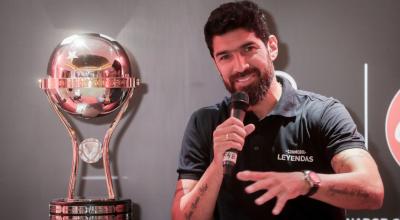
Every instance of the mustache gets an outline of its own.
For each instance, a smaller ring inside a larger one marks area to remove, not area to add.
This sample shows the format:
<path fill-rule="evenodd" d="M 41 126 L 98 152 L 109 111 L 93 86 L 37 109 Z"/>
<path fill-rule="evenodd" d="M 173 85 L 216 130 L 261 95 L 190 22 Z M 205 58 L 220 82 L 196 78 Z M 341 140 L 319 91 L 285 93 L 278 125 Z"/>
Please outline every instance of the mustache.
<path fill-rule="evenodd" d="M 249 68 L 241 72 L 239 72 L 231 76 L 230 77 L 229 79 L 231 83 L 235 82 L 238 79 L 245 76 L 255 73 L 259 76 L 261 75 L 260 71 L 255 67 L 249 67 Z"/>

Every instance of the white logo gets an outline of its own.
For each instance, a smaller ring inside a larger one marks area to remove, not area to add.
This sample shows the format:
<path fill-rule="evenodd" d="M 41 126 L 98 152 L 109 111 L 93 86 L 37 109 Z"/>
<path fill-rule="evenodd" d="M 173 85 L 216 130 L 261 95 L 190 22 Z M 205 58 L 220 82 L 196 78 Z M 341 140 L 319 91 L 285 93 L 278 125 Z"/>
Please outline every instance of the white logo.
<path fill-rule="evenodd" d="M 300 162 L 308 162 L 310 163 L 314 161 L 313 156 L 306 155 L 306 151 L 304 150 L 287 150 L 286 149 L 285 154 L 278 154 L 277 156 L 277 160 L 285 161 Z"/>

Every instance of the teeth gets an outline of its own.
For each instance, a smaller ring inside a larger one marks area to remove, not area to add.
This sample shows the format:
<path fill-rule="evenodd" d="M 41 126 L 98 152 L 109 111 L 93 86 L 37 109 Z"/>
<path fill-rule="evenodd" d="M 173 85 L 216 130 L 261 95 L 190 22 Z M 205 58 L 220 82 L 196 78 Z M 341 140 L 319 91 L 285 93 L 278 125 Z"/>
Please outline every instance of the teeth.
<path fill-rule="evenodd" d="M 248 80 L 250 78 L 248 77 L 244 78 L 243 78 L 236 80 L 239 82 L 243 82 Z"/>
<path fill-rule="evenodd" d="M 249 80 L 251 78 L 251 74 L 247 74 L 249 75 L 242 76 L 236 80 L 239 82 L 243 82 Z"/>

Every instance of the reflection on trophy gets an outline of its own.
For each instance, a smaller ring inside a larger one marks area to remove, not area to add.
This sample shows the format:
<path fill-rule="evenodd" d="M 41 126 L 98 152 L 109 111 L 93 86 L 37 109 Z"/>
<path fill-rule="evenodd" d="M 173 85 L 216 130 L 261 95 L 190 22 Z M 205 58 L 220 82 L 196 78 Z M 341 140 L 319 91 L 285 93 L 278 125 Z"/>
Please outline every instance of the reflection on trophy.
<path fill-rule="evenodd" d="M 72 168 L 69 183 L 67 198 L 53 200 L 50 204 L 51 219 L 71 219 L 67 216 L 118 216 L 118 219 L 128 219 L 131 211 L 131 201 L 116 198 L 114 191 L 110 170 L 109 145 L 112 134 L 127 108 L 135 87 L 139 85 L 139 79 L 132 77 L 131 68 L 128 56 L 120 44 L 111 38 L 101 34 L 80 34 L 71 36 L 65 39 L 56 47 L 51 56 L 48 67 L 48 78 L 39 80 L 40 88 L 44 90 L 52 107 L 68 131 L 71 138 L 73 151 Z M 91 199 L 79 198 L 74 194 L 79 158 L 88 163 L 94 163 L 102 158 L 108 194 L 108 198 L 100 199 Z M 87 138 L 79 143 L 76 132 L 61 111 L 87 119 L 104 116 L 118 109 L 121 109 L 108 129 L 102 142 L 95 138 Z"/>

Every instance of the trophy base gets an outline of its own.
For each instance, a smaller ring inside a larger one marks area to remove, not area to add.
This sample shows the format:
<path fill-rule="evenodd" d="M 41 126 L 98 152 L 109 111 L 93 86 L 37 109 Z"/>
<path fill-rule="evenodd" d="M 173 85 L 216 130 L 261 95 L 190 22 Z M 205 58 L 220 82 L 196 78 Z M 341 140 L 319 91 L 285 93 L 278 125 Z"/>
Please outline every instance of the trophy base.
<path fill-rule="evenodd" d="M 50 213 L 50 220 L 85 219 L 97 219 L 95 220 L 105 219 L 109 220 L 114 219 L 131 219 L 132 209 L 132 203 L 130 199 L 69 199 L 64 198 L 51 201 L 49 205 Z"/>

